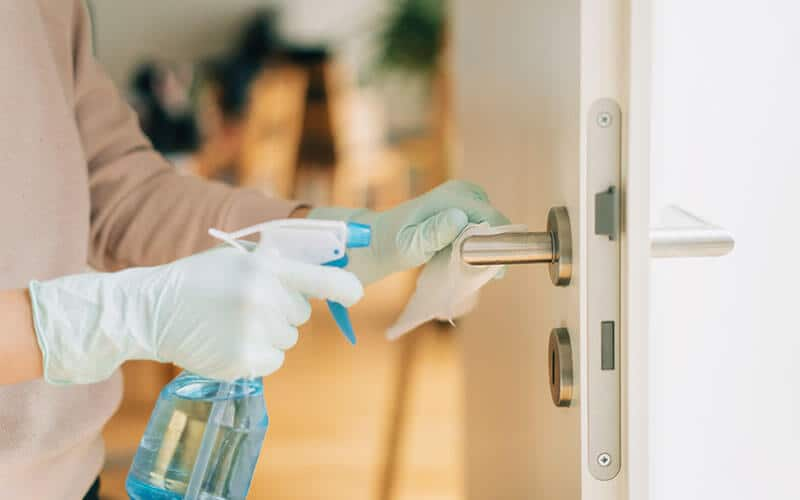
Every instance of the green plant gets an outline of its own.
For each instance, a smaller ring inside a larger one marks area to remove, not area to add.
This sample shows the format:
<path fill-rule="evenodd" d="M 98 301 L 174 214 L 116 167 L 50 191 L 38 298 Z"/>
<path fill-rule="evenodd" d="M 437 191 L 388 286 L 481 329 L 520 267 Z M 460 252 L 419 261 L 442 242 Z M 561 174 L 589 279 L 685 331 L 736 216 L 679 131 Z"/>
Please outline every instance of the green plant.
<path fill-rule="evenodd" d="M 376 68 L 378 72 L 400 71 L 419 74 L 430 78 L 437 68 L 444 39 L 445 19 L 445 8 L 443 0 L 395 0 L 386 22 L 379 32 L 379 46 L 376 61 Z"/>

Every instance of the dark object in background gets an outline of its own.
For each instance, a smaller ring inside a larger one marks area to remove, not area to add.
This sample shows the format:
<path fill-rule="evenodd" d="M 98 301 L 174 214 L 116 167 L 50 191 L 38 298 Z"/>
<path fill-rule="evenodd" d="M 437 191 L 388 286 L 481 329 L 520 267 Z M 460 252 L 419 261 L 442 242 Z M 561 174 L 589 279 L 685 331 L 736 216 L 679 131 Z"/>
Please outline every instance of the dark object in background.
<path fill-rule="evenodd" d="M 217 89 L 217 104 L 224 117 L 230 120 L 242 119 L 248 107 L 252 83 L 265 68 L 289 65 L 300 67 L 309 72 L 309 84 L 307 89 L 304 122 L 298 160 L 299 164 L 316 164 L 329 165 L 334 163 L 335 157 L 331 128 L 324 69 L 330 58 L 329 52 L 325 47 L 295 45 L 283 39 L 278 33 L 279 16 L 275 10 L 262 10 L 253 15 L 244 27 L 240 41 L 230 54 L 209 63 L 207 67 L 207 78 Z"/>
<path fill-rule="evenodd" d="M 331 166 L 336 162 L 330 102 L 331 97 L 328 91 L 328 76 L 326 72 L 329 55 L 324 48 L 294 48 L 287 52 L 287 56 L 290 62 L 303 67 L 307 70 L 309 77 L 305 100 L 305 109 L 301 139 L 298 155 L 298 161 L 299 165 L 320 166 Z"/>
<path fill-rule="evenodd" d="M 136 72 L 133 79 L 134 106 L 139 116 L 141 128 L 153 144 L 154 149 L 164 154 L 184 152 L 196 149 L 198 142 L 197 126 L 189 102 L 188 90 L 182 86 L 170 68 L 156 63 L 146 63 Z"/>
<path fill-rule="evenodd" d="M 249 96 L 249 89 L 253 81 L 261 71 L 262 64 L 256 64 L 250 61 L 237 59 L 215 61 L 209 64 L 207 71 L 207 80 L 217 88 L 216 102 L 225 119 L 238 119 L 242 118 L 247 107 Z"/>
<path fill-rule="evenodd" d="M 239 118 L 247 107 L 248 92 L 252 82 L 265 67 L 283 64 L 293 64 L 309 69 L 325 63 L 330 58 L 327 49 L 323 47 L 304 47 L 294 45 L 284 40 L 279 34 L 278 26 L 279 16 L 275 10 L 260 10 L 244 26 L 240 40 L 229 54 L 207 64 L 207 79 L 220 87 L 219 105 L 226 117 Z"/>
<path fill-rule="evenodd" d="M 207 78 L 219 89 L 218 104 L 225 118 L 241 118 L 247 106 L 249 89 L 253 81 L 266 65 L 278 63 L 281 58 L 283 43 L 277 32 L 277 14 L 273 11 L 258 11 L 245 26 L 240 40 L 231 53 L 209 63 L 207 70 Z"/>

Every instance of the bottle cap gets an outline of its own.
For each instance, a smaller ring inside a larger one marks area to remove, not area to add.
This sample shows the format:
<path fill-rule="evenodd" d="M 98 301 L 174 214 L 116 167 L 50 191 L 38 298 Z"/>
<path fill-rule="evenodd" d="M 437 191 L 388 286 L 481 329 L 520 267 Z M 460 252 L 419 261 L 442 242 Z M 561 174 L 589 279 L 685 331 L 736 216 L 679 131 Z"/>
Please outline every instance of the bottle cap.
<path fill-rule="evenodd" d="M 369 225 L 351 222 L 347 222 L 348 231 L 347 240 L 347 248 L 362 248 L 370 246 L 371 236 L 371 228 Z"/>

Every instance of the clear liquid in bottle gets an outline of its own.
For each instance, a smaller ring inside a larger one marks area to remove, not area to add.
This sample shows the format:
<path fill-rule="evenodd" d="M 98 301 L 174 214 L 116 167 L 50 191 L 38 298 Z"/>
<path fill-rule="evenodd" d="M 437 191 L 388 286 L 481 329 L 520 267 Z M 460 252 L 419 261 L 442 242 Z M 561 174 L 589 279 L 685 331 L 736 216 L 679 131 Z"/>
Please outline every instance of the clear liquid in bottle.
<path fill-rule="evenodd" d="M 207 467 L 203 467 L 198 498 L 205 500 L 245 500 L 263 442 L 268 422 L 261 379 L 241 379 L 229 384 L 184 372 L 166 386 L 161 392 L 135 457 L 126 482 L 126 488 L 132 500 L 178 500 L 184 498 L 190 483 L 197 459 L 205 438 L 208 455 Z"/>

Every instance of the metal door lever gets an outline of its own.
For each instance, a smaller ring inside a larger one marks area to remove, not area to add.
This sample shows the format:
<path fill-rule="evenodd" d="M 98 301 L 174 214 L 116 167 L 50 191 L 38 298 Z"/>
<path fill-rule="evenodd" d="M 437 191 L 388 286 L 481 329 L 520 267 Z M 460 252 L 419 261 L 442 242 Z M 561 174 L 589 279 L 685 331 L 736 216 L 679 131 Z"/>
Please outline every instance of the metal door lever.
<path fill-rule="evenodd" d="M 491 235 L 477 235 L 465 239 L 461 246 L 461 257 L 466 264 L 478 266 L 541 263 L 548 263 L 551 280 L 555 286 L 566 286 L 570 283 L 572 267 L 572 250 L 570 222 L 566 207 L 552 207 L 548 213 L 546 232 L 506 233 Z"/>
<path fill-rule="evenodd" d="M 664 214 L 667 219 L 667 225 L 650 229 L 651 248 L 651 256 L 655 258 L 696 257 L 709 257 L 722 256 L 731 252 L 734 247 L 734 240 L 731 234 L 723 228 L 709 223 L 704 220 L 677 206 L 668 206 Z"/>

